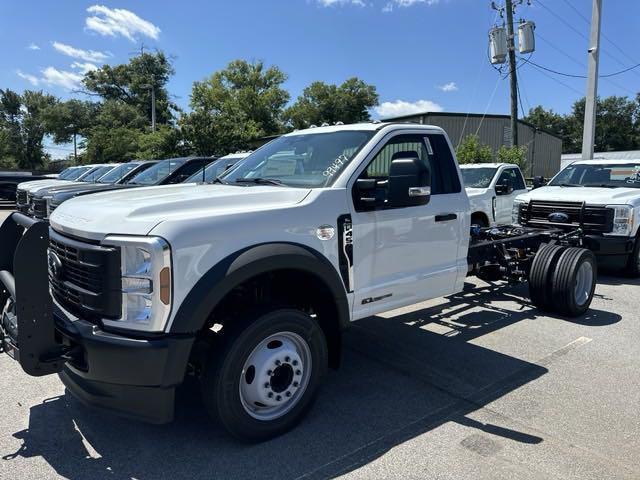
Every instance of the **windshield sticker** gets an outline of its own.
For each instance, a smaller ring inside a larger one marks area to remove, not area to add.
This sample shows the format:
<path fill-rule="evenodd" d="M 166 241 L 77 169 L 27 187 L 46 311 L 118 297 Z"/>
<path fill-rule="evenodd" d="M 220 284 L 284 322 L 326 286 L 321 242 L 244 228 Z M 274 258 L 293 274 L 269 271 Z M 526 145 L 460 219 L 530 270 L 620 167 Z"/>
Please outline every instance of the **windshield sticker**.
<path fill-rule="evenodd" d="M 265 177 L 277 177 L 290 176 L 295 175 L 296 170 L 297 166 L 297 162 L 296 158 L 286 157 L 284 158 L 271 158 L 268 160 L 264 170 L 262 174 Z"/>
<path fill-rule="evenodd" d="M 334 175 L 339 172 L 344 165 L 348 162 L 348 158 L 343 154 L 336 158 L 330 166 L 323 172 L 323 176 L 330 177 Z"/>

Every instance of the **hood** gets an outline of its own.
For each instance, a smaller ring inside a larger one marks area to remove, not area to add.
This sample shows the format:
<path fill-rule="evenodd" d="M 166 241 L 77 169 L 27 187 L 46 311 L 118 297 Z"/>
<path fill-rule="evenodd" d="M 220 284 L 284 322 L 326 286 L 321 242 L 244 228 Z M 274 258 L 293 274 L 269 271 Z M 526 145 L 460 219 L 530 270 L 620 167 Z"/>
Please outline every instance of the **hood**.
<path fill-rule="evenodd" d="M 59 200 L 60 198 L 67 199 L 77 195 L 79 195 L 125 188 L 126 187 L 122 185 L 91 183 L 80 183 L 78 184 L 74 183 L 67 186 L 63 186 L 46 189 L 41 195 L 51 195 L 54 202 Z"/>
<path fill-rule="evenodd" d="M 49 179 L 47 180 L 40 180 L 24 182 L 20 183 L 17 188 L 21 190 L 25 190 L 28 192 L 32 192 L 38 189 L 45 188 L 52 186 L 67 184 L 71 182 L 65 180 Z"/>
<path fill-rule="evenodd" d="M 574 187 L 546 186 L 531 191 L 525 194 L 518 196 L 517 200 L 531 201 L 529 200 L 580 202 L 585 201 L 590 205 L 624 204 L 635 205 L 640 205 L 640 189 L 636 188 L 613 188 L 591 187 Z"/>
<path fill-rule="evenodd" d="M 475 197 L 479 196 L 486 195 L 489 189 L 490 188 L 482 188 L 466 187 L 465 189 L 468 197 Z"/>
<path fill-rule="evenodd" d="M 75 197 L 64 203 L 53 212 L 50 222 L 55 230 L 88 239 L 101 240 L 106 234 L 123 234 L 146 235 L 156 226 L 164 221 L 194 219 L 243 212 L 276 209 L 295 205 L 303 200 L 309 193 L 309 189 L 293 188 L 273 186 L 238 186 L 214 184 L 180 184 L 176 185 L 134 188 Z"/>

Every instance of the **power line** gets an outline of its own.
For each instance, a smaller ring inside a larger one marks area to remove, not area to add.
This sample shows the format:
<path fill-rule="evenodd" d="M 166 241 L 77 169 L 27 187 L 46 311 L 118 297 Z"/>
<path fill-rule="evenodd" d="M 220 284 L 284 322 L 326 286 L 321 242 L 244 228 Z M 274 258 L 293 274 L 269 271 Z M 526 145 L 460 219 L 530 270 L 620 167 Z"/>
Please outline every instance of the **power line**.
<path fill-rule="evenodd" d="M 536 32 L 536 37 L 543 41 L 550 47 L 555 50 L 574 63 L 579 66 L 586 69 L 587 67 L 585 63 L 578 60 L 574 57 L 558 47 L 552 42 L 543 37 L 539 32 Z M 604 80 L 610 84 L 621 90 L 623 90 L 632 95 L 635 95 L 636 93 L 628 88 L 621 85 L 606 77 L 603 77 Z M 635 69 L 633 73 L 637 73 Z"/>
<path fill-rule="evenodd" d="M 603 32 L 601 32 L 601 36 L 609 43 L 614 47 L 624 56 L 630 61 L 637 64 L 637 59 L 635 59 L 630 56 L 620 47 Z M 589 25 L 590 25 L 590 20 L 586 17 L 568 0 L 563 0 L 579 17 Z"/>
<path fill-rule="evenodd" d="M 570 74 L 558 71 L 535 63 L 528 59 L 522 59 L 524 62 L 529 63 L 537 67 L 552 73 L 567 77 L 573 78 L 577 78 L 586 79 L 588 76 L 582 75 Z M 636 68 L 640 67 L 640 63 L 635 65 L 611 74 L 599 75 L 599 78 L 607 78 L 619 75 L 627 72 Z"/>
<path fill-rule="evenodd" d="M 584 92 L 579 91 L 573 87 L 561 81 L 555 77 L 549 74 L 545 71 L 536 67 L 533 63 L 529 62 L 528 64 L 538 71 L 540 73 L 544 75 L 559 84 L 562 85 L 566 88 L 571 90 L 576 93 L 582 97 L 584 96 Z"/>
<path fill-rule="evenodd" d="M 584 33 L 575 28 L 572 24 L 567 21 L 544 4 L 541 0 L 537 0 L 538 5 L 539 4 L 553 16 L 574 32 L 584 39 L 589 43 L 590 40 Z M 621 65 L 626 66 L 627 64 L 612 54 L 605 50 L 602 50 L 602 53 L 607 56 L 614 60 Z M 624 54 L 628 58 L 627 54 L 623 52 L 618 46 L 611 41 L 612 40 L 607 39 L 608 41 Z M 590 25 L 590 21 L 580 13 L 580 17 L 587 22 L 588 25 Z M 630 59 L 634 62 L 637 62 L 637 60 Z M 603 33 L 602 36 L 606 38 Z"/>

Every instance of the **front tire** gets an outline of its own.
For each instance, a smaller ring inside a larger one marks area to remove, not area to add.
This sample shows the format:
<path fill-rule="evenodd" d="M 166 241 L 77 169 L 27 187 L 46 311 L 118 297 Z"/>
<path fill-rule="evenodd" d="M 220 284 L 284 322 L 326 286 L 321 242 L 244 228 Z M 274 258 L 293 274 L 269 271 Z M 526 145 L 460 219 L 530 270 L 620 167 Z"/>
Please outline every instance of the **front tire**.
<path fill-rule="evenodd" d="M 323 331 L 314 319 L 303 312 L 291 309 L 279 309 L 260 313 L 223 332 L 221 344 L 214 347 L 203 372 L 202 387 L 204 403 L 208 413 L 233 435 L 240 439 L 253 442 L 263 441 L 286 432 L 295 426 L 304 416 L 314 400 L 322 379 L 326 373 L 328 361 L 327 343 Z"/>
<path fill-rule="evenodd" d="M 636 239 L 634 248 L 628 260 L 626 271 L 627 275 L 633 278 L 637 278 L 640 277 L 640 235 Z"/>
<path fill-rule="evenodd" d="M 557 312 L 570 317 L 576 317 L 586 313 L 592 301 L 595 289 L 597 276 L 597 263 L 594 254 L 586 249 L 573 247 L 565 250 L 559 258 L 552 280 L 552 297 L 554 308 Z"/>

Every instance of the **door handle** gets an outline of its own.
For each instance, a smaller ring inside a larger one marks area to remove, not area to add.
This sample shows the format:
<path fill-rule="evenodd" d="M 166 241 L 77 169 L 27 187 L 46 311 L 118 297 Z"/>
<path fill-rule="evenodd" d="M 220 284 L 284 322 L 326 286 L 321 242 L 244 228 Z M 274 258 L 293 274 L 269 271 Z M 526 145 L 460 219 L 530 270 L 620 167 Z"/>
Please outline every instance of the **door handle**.
<path fill-rule="evenodd" d="M 449 221 L 457 219 L 457 214 L 453 213 L 437 215 L 436 214 L 435 219 L 436 222 L 440 222 Z"/>

